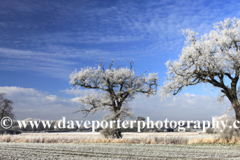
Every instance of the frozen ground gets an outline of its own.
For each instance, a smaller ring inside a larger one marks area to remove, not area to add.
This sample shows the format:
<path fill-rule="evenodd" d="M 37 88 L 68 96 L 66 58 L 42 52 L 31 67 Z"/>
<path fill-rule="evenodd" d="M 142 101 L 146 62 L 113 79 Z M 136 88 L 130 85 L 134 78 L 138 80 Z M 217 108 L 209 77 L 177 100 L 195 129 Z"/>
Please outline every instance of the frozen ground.
<path fill-rule="evenodd" d="M 0 143 L 0 159 L 65 159 L 115 159 L 113 160 L 122 159 L 182 159 L 205 159 L 209 160 L 240 159 L 240 146 L 219 146 L 215 145 L 205 146 L 179 145 L 170 145 L 148 144 L 114 144 L 104 143 L 106 144 L 99 143 L 71 144 L 54 144 L 32 143 Z"/>
<path fill-rule="evenodd" d="M 158 133 L 154 132 L 144 133 L 123 133 L 123 139 L 118 140 L 104 139 L 99 133 L 83 132 L 68 132 L 70 133 L 62 132 L 58 133 L 24 133 L 20 135 L 6 135 L 0 136 L 0 159 L 240 159 L 240 146 L 230 146 L 210 145 L 206 146 L 180 145 L 175 144 L 184 144 L 185 141 L 178 143 L 176 141 L 184 139 L 200 139 L 217 137 L 218 135 L 212 134 L 214 135 L 194 132 L 168 133 Z M 173 141 L 175 145 L 165 145 L 170 144 Z"/>

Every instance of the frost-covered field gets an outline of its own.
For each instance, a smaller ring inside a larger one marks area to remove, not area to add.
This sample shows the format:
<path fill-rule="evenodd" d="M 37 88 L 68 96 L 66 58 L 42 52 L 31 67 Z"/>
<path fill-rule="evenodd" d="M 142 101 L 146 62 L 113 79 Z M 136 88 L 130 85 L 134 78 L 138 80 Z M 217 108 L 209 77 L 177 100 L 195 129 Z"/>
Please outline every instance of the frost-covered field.
<path fill-rule="evenodd" d="M 203 146 L 181 145 L 170 145 L 148 144 L 129 144 L 95 143 L 73 144 L 60 144 L 26 143 L 0 143 L 0 159 L 116 159 L 180 159 L 206 159 L 210 160 L 217 159 L 240 159 L 240 146 Z"/>
<path fill-rule="evenodd" d="M 189 144 L 187 143 L 191 140 L 200 139 L 210 139 L 218 136 L 216 135 L 203 134 L 186 132 L 180 133 L 123 133 L 123 138 L 121 139 L 108 139 L 104 138 L 98 133 L 85 133 L 81 132 L 79 133 L 24 133 L 20 135 L 6 135 L 0 136 L 0 142 L 10 142 L 43 143 L 135 143 L 142 144 L 140 143 L 153 144 Z"/>
<path fill-rule="evenodd" d="M 203 146 L 199 145 L 178 145 L 181 144 L 188 144 L 186 140 L 207 139 L 217 137 L 217 135 L 203 134 L 187 132 L 179 133 L 123 133 L 123 139 L 118 140 L 110 139 L 104 139 L 99 133 L 83 133 L 26 133 L 19 135 L 6 135 L 0 136 L 0 159 L 240 159 L 240 146 L 236 145 L 232 146 L 228 145 L 207 145 Z"/>

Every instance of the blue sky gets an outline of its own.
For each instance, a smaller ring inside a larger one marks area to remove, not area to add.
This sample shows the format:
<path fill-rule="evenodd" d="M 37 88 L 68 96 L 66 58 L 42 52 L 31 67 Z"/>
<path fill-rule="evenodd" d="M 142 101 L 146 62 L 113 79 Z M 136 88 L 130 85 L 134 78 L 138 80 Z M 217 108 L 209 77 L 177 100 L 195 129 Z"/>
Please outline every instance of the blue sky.
<path fill-rule="evenodd" d="M 182 34 L 182 29 L 190 29 L 195 31 L 202 35 L 213 29 L 213 24 L 226 18 L 240 17 L 240 1 L 217 1 L 213 0 L 189 1 L 173 1 L 169 0 L 155 1 L 89 1 L 85 0 L 73 1 L 46 1 L 26 0 L 22 1 L 12 0 L 2 0 L 0 7 L 0 87 L 0 91 L 6 92 L 8 97 L 14 101 L 15 111 L 17 118 L 26 118 L 30 117 L 59 119 L 65 114 L 74 117 L 69 113 L 78 109 L 78 105 L 69 100 L 89 91 L 75 92 L 71 91 L 71 86 L 69 83 L 69 75 L 76 69 L 80 69 L 83 67 L 96 65 L 100 59 L 103 59 L 103 63 L 108 65 L 113 58 L 116 66 L 121 65 L 128 66 L 125 57 L 129 60 L 134 59 L 135 63 L 134 67 L 139 75 L 145 71 L 159 73 L 159 85 L 163 84 L 167 70 L 164 63 L 169 59 L 173 60 L 178 58 L 184 45 L 185 38 Z M 206 92 L 201 85 L 183 91 L 176 99 L 184 95 L 187 100 L 189 94 L 193 94 L 200 99 L 192 103 L 197 104 L 203 101 L 204 95 L 210 102 L 215 101 L 218 89 L 212 90 L 209 85 Z M 157 109 L 160 114 L 162 110 L 166 110 L 165 116 L 173 116 L 169 112 L 166 106 L 166 102 L 160 102 L 158 97 L 154 97 L 144 103 L 155 100 L 152 109 Z M 203 112 L 199 119 L 206 119 L 214 114 L 218 115 L 228 108 L 222 103 L 215 113 L 213 108 L 210 115 Z M 56 104 L 62 112 L 49 113 L 55 110 L 54 108 L 47 114 L 42 110 L 50 108 Z M 30 103 L 26 100 L 32 99 L 40 99 L 50 97 L 50 102 L 43 101 Z M 132 102 L 133 107 L 141 105 L 137 99 Z M 189 108 L 182 110 L 179 104 L 174 110 L 185 112 Z M 144 106 L 141 112 L 134 109 L 139 115 L 145 116 Z M 168 103 L 173 103 L 176 107 L 174 100 L 170 99 Z M 185 102 L 188 107 L 194 104 Z M 83 118 L 80 114 L 74 118 Z M 149 112 L 149 117 L 154 115 Z M 23 103 L 20 99 L 26 99 Z M 63 103 L 63 101 L 69 101 L 69 103 Z M 204 111 L 206 106 L 202 106 Z M 158 119 L 157 114 L 154 119 Z M 99 118 L 94 116 L 90 118 Z M 200 113 L 195 110 L 196 114 Z"/>

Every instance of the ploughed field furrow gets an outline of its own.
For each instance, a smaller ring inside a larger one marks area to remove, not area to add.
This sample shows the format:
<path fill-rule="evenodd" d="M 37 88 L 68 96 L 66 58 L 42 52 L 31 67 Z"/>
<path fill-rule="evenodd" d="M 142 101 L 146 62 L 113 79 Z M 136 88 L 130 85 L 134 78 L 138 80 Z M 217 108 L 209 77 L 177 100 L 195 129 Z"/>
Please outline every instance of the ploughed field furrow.
<path fill-rule="evenodd" d="M 81 159 L 106 159 L 146 159 L 240 159 L 240 147 L 232 146 L 191 146 L 169 145 L 154 145 L 132 144 L 101 144 L 97 143 L 89 144 L 52 144 L 30 143 L 0 143 L 0 159 Z"/>

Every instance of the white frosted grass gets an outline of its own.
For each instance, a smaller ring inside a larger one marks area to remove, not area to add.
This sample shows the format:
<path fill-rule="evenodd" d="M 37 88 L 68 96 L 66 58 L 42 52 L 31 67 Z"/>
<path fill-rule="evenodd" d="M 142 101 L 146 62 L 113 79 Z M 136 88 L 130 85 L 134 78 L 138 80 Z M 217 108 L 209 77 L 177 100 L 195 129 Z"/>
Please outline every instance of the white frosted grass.
<path fill-rule="evenodd" d="M 18 142 L 39 143 L 130 143 L 163 144 L 187 144 L 189 140 L 196 139 L 217 138 L 217 135 L 202 134 L 194 133 L 150 133 L 152 132 L 146 133 L 123 133 L 123 138 L 121 139 L 108 139 L 103 137 L 98 133 L 94 133 L 86 132 L 84 133 L 26 133 L 19 135 L 6 135 L 0 136 L 0 142 Z"/>
<path fill-rule="evenodd" d="M 41 134 L 46 135 L 50 135 L 48 134 L 52 135 L 50 134 L 62 135 L 66 134 L 67 135 L 100 135 L 100 133 L 98 132 L 48 132 L 44 133 L 21 133 L 24 135 L 29 135 L 33 134 L 37 135 Z"/>

